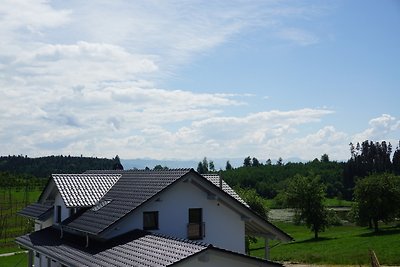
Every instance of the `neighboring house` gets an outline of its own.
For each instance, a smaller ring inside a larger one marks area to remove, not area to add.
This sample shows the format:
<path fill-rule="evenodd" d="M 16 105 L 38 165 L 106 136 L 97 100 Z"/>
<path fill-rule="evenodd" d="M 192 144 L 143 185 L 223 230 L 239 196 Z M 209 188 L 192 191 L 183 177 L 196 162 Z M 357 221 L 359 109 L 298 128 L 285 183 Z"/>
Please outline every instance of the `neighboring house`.
<path fill-rule="evenodd" d="M 112 171 L 88 171 L 83 174 L 53 174 L 38 200 L 38 202 L 25 208 L 19 214 L 35 220 L 35 232 L 16 238 L 16 242 L 29 250 L 29 266 L 117 266 L 277 266 L 281 264 L 245 255 L 245 235 L 251 235 L 290 242 L 291 237 L 252 211 L 246 203 L 217 175 L 201 175 L 192 169 L 159 170 L 158 171 L 144 170 Z"/>

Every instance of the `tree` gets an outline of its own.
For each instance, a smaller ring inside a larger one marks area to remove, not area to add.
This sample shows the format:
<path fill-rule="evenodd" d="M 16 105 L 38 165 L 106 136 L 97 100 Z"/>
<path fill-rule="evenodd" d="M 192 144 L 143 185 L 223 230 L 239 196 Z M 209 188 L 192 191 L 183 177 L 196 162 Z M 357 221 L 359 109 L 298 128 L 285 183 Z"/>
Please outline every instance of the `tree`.
<path fill-rule="evenodd" d="M 230 165 L 229 159 L 226 163 L 226 168 L 224 169 L 228 170 L 232 170 L 233 169 L 231 163 Z"/>
<path fill-rule="evenodd" d="M 255 157 L 253 157 L 252 161 L 252 165 L 253 167 L 257 167 L 261 165 L 260 164 L 259 160 Z"/>
<path fill-rule="evenodd" d="M 246 167 L 250 167 L 252 165 L 251 158 L 250 156 L 249 156 L 245 158 L 244 161 L 243 166 Z"/>
<path fill-rule="evenodd" d="M 168 170 L 169 168 L 167 166 L 163 167 L 162 165 L 158 164 L 159 165 L 155 165 L 153 169 L 154 170 L 159 170 L 157 171 L 164 170 Z"/>
<path fill-rule="evenodd" d="M 318 233 L 324 231 L 328 224 L 328 213 L 326 208 L 324 205 L 324 187 L 318 176 L 314 177 L 309 177 L 297 175 L 289 182 L 286 194 L 286 200 L 288 206 L 295 209 L 296 213 L 299 217 L 299 219 L 305 221 L 306 225 L 314 232 L 314 238 L 318 239 Z"/>
<path fill-rule="evenodd" d="M 393 220 L 400 210 L 399 208 L 400 204 L 400 177 L 386 173 L 384 174 L 373 174 L 357 181 L 355 188 L 355 200 L 356 204 L 353 208 L 353 210 L 359 223 L 368 223 L 373 226 L 376 233 L 379 229 L 378 223 L 380 220 L 387 222 Z"/>
<path fill-rule="evenodd" d="M 320 161 L 325 163 L 329 162 L 329 158 L 328 154 L 324 153 L 326 154 L 324 154 L 321 156 L 321 160 Z"/>
<path fill-rule="evenodd" d="M 280 166 L 284 165 L 283 164 L 283 160 L 280 156 L 277 162 L 277 165 Z"/>
<path fill-rule="evenodd" d="M 114 159 L 114 163 L 115 162 L 113 166 L 113 170 L 123 170 L 124 168 L 124 166 L 122 166 L 121 161 L 122 160 L 120 160 L 118 155 L 116 155 Z"/>
<path fill-rule="evenodd" d="M 213 161 L 209 161 L 209 169 L 211 172 L 215 172 L 215 166 Z"/>
<path fill-rule="evenodd" d="M 235 190 L 239 195 L 249 206 L 253 211 L 265 219 L 268 219 L 268 209 L 264 206 L 264 202 L 261 196 L 257 193 L 255 189 L 248 189 L 238 188 Z"/>
<path fill-rule="evenodd" d="M 250 189 L 236 188 L 236 190 L 235 190 L 239 195 L 249 206 L 253 211 L 265 219 L 268 219 L 268 210 L 264 205 L 263 199 L 257 193 L 255 189 Z M 245 239 L 245 243 L 246 251 L 247 253 L 251 252 L 249 251 L 250 243 L 254 243 L 258 240 L 253 236 L 246 235 Z"/>
<path fill-rule="evenodd" d="M 199 172 L 201 174 L 207 174 L 209 171 L 209 165 L 208 161 L 206 157 L 204 157 L 202 161 L 198 163 L 197 172 Z"/>
<path fill-rule="evenodd" d="M 268 165 L 268 166 L 272 164 L 272 163 L 271 159 L 267 159 L 266 161 L 266 165 Z"/>
<path fill-rule="evenodd" d="M 396 149 L 393 155 L 392 162 L 392 168 L 393 172 L 397 175 L 400 175 L 400 143 L 399 141 L 399 145 Z"/>

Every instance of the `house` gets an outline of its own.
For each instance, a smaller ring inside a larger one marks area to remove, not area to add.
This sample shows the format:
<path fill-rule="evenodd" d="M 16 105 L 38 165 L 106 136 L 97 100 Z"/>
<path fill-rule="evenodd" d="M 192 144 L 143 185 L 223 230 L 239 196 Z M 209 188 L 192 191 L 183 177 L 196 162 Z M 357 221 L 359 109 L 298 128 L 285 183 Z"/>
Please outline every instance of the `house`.
<path fill-rule="evenodd" d="M 251 210 L 247 204 L 217 175 L 201 175 L 192 169 L 173 169 L 160 171 L 146 170 L 88 171 L 82 174 L 55 174 L 51 176 L 37 203 L 30 205 L 18 213 L 35 221 L 35 232 L 16 238 L 16 243 L 29 250 L 29 265 L 40 266 L 265 266 L 281 265 L 264 259 L 251 257 L 245 254 L 245 235 L 251 235 L 291 242 L 291 237 Z M 266 246 L 266 255 L 268 255 L 268 246 Z"/>

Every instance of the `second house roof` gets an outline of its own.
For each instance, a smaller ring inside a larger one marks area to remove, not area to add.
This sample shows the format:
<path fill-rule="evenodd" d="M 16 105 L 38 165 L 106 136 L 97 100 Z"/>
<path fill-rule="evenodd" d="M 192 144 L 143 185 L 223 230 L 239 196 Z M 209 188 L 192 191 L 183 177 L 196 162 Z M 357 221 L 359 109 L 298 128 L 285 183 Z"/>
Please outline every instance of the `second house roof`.
<path fill-rule="evenodd" d="M 121 176 L 121 174 L 53 174 L 52 178 L 64 202 L 67 207 L 90 207 L 96 204 L 113 186 L 117 182 Z"/>

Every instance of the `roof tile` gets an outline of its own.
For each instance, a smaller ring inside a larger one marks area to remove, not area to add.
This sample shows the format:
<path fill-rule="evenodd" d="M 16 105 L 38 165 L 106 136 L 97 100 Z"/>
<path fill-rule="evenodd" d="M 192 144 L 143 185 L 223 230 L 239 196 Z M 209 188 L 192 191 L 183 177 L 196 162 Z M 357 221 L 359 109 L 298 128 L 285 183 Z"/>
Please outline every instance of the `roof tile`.
<path fill-rule="evenodd" d="M 194 242 L 160 235 L 152 234 L 139 230 L 135 230 L 106 243 L 93 240 L 89 241 L 89 247 L 85 249 L 85 241 L 73 235 L 66 233 L 63 239 L 59 238 L 60 232 L 54 228 L 50 227 L 49 228 L 16 238 L 17 243 L 30 248 L 34 248 L 38 252 L 51 256 L 56 260 L 65 264 L 73 266 L 168 266 L 180 261 L 190 256 L 208 248 L 208 244 Z"/>
<path fill-rule="evenodd" d="M 67 207 L 89 207 L 95 205 L 112 187 L 119 179 L 121 176 L 121 174 L 117 174 L 53 174 L 52 177 Z"/>
<path fill-rule="evenodd" d="M 104 199 L 109 199 L 113 201 L 96 211 L 91 209 L 86 211 L 82 215 L 71 221 L 67 221 L 65 225 L 78 230 L 95 234 L 99 233 L 149 199 L 192 170 L 190 169 L 171 169 L 158 171 L 148 170 L 109 171 L 88 171 L 84 175 L 100 175 L 116 173 L 122 175 L 119 179 L 104 196 Z"/>

